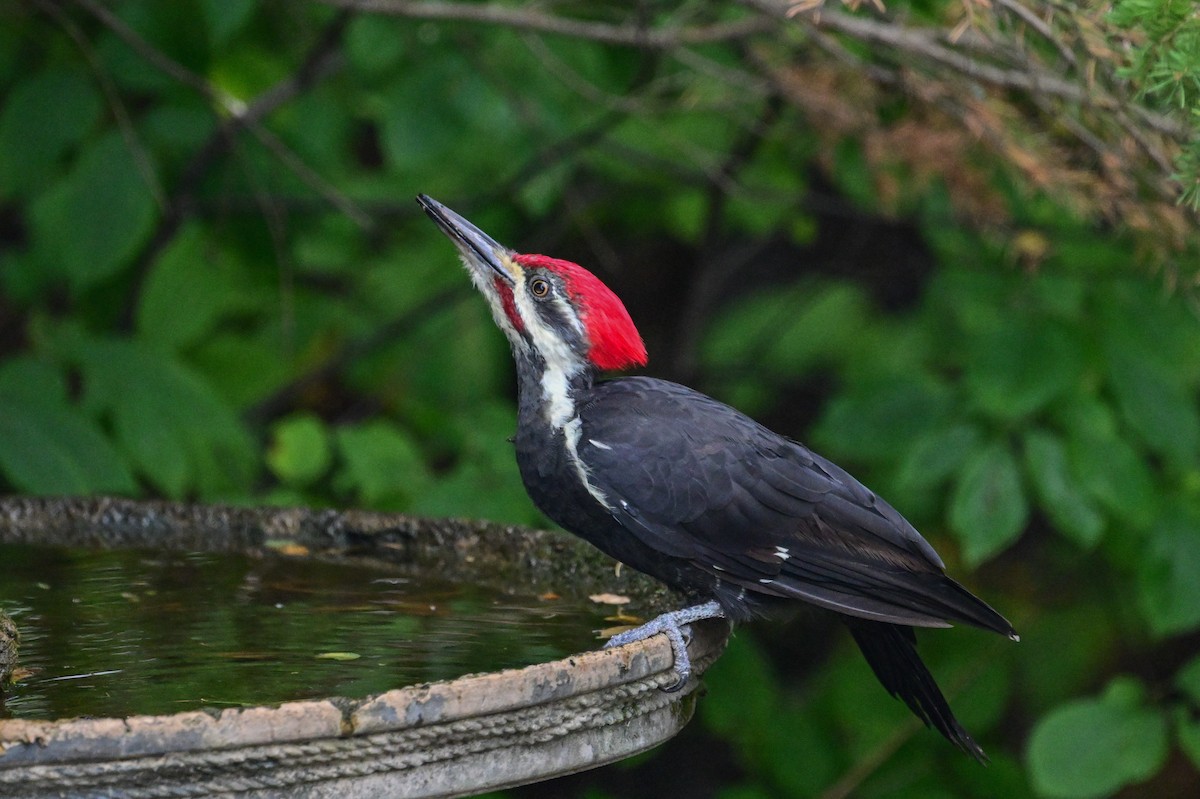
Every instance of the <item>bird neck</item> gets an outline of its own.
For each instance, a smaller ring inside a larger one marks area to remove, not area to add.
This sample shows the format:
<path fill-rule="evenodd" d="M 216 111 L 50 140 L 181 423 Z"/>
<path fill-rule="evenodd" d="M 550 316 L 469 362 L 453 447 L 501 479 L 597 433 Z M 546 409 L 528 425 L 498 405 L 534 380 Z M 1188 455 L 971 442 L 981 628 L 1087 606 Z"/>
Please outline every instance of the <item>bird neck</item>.
<path fill-rule="evenodd" d="M 577 417 L 576 400 L 580 393 L 591 388 L 595 378 L 594 369 L 589 364 L 548 362 L 536 352 L 515 352 L 518 382 L 519 425 L 523 427 L 527 425 L 545 426 L 560 432 Z"/>

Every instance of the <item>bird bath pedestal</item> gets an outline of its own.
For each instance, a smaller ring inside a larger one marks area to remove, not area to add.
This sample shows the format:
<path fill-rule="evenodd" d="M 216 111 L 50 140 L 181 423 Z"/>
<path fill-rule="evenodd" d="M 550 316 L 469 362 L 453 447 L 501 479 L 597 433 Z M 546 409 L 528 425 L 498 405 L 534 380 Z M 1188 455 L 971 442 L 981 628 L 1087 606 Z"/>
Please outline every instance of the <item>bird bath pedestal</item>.
<path fill-rule="evenodd" d="M 664 635 L 612 650 L 595 649 L 522 667 L 475 673 L 352 696 L 324 696 L 258 704 L 194 706 L 176 713 L 82 714 L 74 718 L 0 717 L 0 797 L 168 797 L 217 795 L 247 797 L 451 797 L 527 783 L 603 765 L 647 749 L 672 737 L 693 715 L 698 676 L 722 652 L 728 630 L 722 622 L 697 624 L 689 648 L 696 671 L 682 691 L 661 691 L 674 682 L 671 649 Z M 531 597 L 557 595 L 586 602 L 588 594 L 620 592 L 641 617 L 677 606 L 679 600 L 634 573 L 614 574 L 611 562 L 569 536 L 496 525 L 351 512 L 213 507 L 117 500 L 0 498 L 0 547 L 31 545 L 111 551 L 239 553 L 289 564 L 317 560 L 365 570 L 369 576 L 427 574 Z M 23 635 L 27 649 L 36 645 L 36 633 Z"/>

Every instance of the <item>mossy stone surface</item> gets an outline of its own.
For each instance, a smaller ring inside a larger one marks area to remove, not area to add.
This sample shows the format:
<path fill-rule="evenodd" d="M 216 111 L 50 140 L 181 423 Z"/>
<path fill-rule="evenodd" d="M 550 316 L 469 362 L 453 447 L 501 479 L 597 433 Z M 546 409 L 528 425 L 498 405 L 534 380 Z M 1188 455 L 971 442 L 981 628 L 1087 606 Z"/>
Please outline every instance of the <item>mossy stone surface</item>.
<path fill-rule="evenodd" d="M 0 690 L 8 683 L 17 664 L 20 636 L 18 628 L 11 618 L 0 610 Z"/>

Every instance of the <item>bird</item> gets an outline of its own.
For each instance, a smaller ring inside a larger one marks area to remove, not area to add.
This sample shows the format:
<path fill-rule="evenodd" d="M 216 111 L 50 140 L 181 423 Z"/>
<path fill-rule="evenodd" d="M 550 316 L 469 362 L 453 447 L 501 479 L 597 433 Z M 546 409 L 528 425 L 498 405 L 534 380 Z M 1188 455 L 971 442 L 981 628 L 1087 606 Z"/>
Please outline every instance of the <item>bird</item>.
<path fill-rule="evenodd" d="M 547 517 L 621 563 L 661 581 L 686 597 L 689 604 L 608 639 L 615 647 L 662 633 L 671 641 L 678 689 L 692 676 L 685 640 L 692 624 L 711 617 L 735 624 L 766 616 L 800 600 L 839 614 L 883 688 L 969 756 L 986 763 L 986 753 L 960 724 L 917 651 L 914 628 L 948 627 L 960 622 L 1020 640 L 1010 622 L 950 576 L 937 552 L 898 511 L 837 465 L 793 439 L 775 433 L 729 405 L 677 383 L 643 375 L 611 376 L 647 364 L 646 347 L 624 304 L 599 278 L 577 263 L 538 254 L 522 254 L 499 243 L 452 209 L 421 193 L 416 201 L 454 245 L 472 280 L 510 344 L 517 375 L 517 429 L 513 441 L 518 468 L 528 495 Z"/>

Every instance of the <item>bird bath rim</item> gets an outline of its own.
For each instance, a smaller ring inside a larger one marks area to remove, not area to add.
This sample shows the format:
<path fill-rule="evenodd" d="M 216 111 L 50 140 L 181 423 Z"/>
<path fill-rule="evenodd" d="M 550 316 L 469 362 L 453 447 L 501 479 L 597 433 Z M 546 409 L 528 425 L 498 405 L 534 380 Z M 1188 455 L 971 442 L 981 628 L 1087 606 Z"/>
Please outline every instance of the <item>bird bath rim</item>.
<path fill-rule="evenodd" d="M 0 720 L 0 794 L 17 797 L 203 795 L 220 792 L 257 797 L 442 797 L 508 787 L 598 766 L 653 747 L 677 733 L 693 714 L 699 675 L 722 651 L 729 631 L 723 623 L 697 625 L 690 647 L 697 675 L 677 694 L 659 690 L 675 682 L 670 645 L 662 635 L 618 648 L 592 651 L 531 666 L 394 689 L 375 696 L 297 701 L 270 706 L 186 711 L 172 715 L 58 720 Z M 295 543 L 319 557 L 382 560 L 422 568 L 454 569 L 469 580 L 500 564 L 493 577 L 536 590 L 549 582 L 578 591 L 597 576 L 655 610 L 668 609 L 676 600 L 642 576 L 629 573 L 613 578 L 611 562 L 582 543 L 558 534 L 473 522 L 417 519 L 400 515 L 270 508 L 236 508 L 108 499 L 37 498 L 0 498 L 0 542 L 36 541 L 67 544 L 214 550 L 275 548 Z"/>

